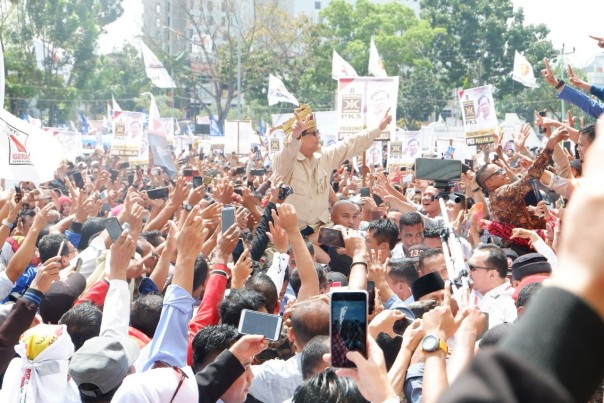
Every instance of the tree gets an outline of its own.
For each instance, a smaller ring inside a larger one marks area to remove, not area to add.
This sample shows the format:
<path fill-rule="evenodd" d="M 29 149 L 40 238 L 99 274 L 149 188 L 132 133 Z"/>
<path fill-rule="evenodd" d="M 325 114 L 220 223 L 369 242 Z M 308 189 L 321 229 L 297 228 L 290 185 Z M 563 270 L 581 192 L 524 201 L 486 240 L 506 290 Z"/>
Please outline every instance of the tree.
<path fill-rule="evenodd" d="M 47 123 L 51 125 L 69 120 L 78 106 L 76 100 L 80 99 L 79 91 L 85 86 L 98 59 L 94 54 L 98 38 L 104 26 L 117 19 L 123 11 L 119 0 L 104 0 L 91 2 L 84 0 L 55 0 L 51 1 L 33 0 L 18 2 L 2 0 L 0 8 L 2 25 L 0 35 L 6 50 L 7 82 L 6 94 L 10 101 L 8 105 L 13 113 L 26 112 L 27 108 L 32 105 L 31 98 L 37 99 L 37 108 L 47 113 Z M 33 42 L 35 38 L 40 43 L 47 57 L 40 61 L 42 68 L 38 71 Z"/>
<path fill-rule="evenodd" d="M 496 2 L 488 0 L 423 0 L 422 5 L 422 17 L 434 27 L 446 30 L 447 35 L 437 37 L 435 44 L 435 55 L 437 62 L 444 67 L 441 82 L 451 89 L 460 87 L 467 88 L 488 84 L 494 85 L 496 98 L 503 101 L 497 105 L 499 111 L 515 111 L 530 121 L 535 106 L 530 100 L 539 100 L 533 96 L 545 96 L 542 100 L 552 99 L 552 93 L 528 89 L 513 81 L 511 77 L 515 51 L 523 53 L 532 63 L 536 73 L 543 67 L 542 58 L 556 56 L 551 41 L 545 39 L 549 31 L 545 25 L 531 25 L 525 23 L 523 9 L 514 10 L 511 0 L 505 0 Z"/>

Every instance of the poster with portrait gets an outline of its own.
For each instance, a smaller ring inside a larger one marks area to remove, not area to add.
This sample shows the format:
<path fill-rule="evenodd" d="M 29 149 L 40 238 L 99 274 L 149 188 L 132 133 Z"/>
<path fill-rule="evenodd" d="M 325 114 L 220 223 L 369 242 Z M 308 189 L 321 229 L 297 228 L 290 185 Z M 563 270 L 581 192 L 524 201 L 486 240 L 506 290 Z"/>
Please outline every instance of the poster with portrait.
<path fill-rule="evenodd" d="M 392 122 L 382 133 L 378 139 L 386 141 L 392 138 L 396 129 L 396 110 L 399 82 L 399 77 L 386 77 L 382 78 L 370 77 L 359 77 L 355 78 L 341 78 L 338 82 L 337 107 L 337 131 L 339 140 L 343 139 L 364 129 L 378 126 L 385 113 L 389 108 L 393 118 Z"/>
<path fill-rule="evenodd" d="M 464 131 L 467 145 L 477 145 L 491 143 L 492 141 L 491 134 L 496 133 L 498 129 L 498 124 L 492 92 L 490 84 L 485 86 L 464 90 L 460 90 L 458 94 L 461 106 L 464 123 Z"/>
<path fill-rule="evenodd" d="M 70 161 L 75 162 L 77 156 L 94 152 L 94 144 L 88 147 L 89 148 L 84 147 L 83 136 L 79 132 L 63 128 L 45 128 L 45 130 L 52 134 L 61 144 L 62 148 L 62 158 Z"/>
<path fill-rule="evenodd" d="M 144 131 L 141 138 L 141 144 L 138 155 L 135 157 L 130 157 L 129 160 L 131 166 L 142 165 L 140 166 L 145 166 L 149 164 L 149 149 L 148 132 Z"/>
<path fill-rule="evenodd" d="M 166 135 L 166 139 L 169 145 L 174 145 L 175 129 L 176 125 L 174 119 L 175 118 L 169 117 L 166 118 L 160 118 L 161 123 L 162 125 L 163 131 Z"/>
<path fill-rule="evenodd" d="M 422 156 L 421 141 L 421 132 L 417 131 L 409 131 L 397 130 L 393 139 L 389 142 L 387 166 L 390 171 L 404 166 L 408 168 L 412 167 L 415 162 L 415 159 Z"/>
<path fill-rule="evenodd" d="M 113 111 L 112 129 L 113 137 L 111 151 L 111 155 L 131 157 L 138 157 L 140 153 L 144 134 L 143 127 L 145 119 L 145 114 L 140 112 L 122 111 Z"/>

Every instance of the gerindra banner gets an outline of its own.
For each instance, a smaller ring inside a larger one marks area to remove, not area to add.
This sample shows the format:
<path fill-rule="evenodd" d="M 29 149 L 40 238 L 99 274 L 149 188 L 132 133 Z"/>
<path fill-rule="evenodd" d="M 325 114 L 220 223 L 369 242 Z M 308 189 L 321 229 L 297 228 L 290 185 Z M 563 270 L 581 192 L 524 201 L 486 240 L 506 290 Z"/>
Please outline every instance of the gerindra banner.
<path fill-rule="evenodd" d="M 143 145 L 143 129 L 145 118 L 145 114 L 140 112 L 120 111 L 114 111 L 112 121 L 113 135 L 113 139 L 111 151 L 111 155 L 134 157 L 138 157 L 141 152 L 141 148 Z M 145 142 L 144 146 L 148 147 L 148 144 Z"/>
<path fill-rule="evenodd" d="M 497 133 L 498 127 L 498 121 L 496 115 L 495 108 L 490 85 L 459 91 L 459 97 L 463 116 L 465 137 L 467 145 L 476 145 L 490 143 L 492 142 L 492 134 Z"/>
<path fill-rule="evenodd" d="M 377 140 L 388 140 L 393 137 L 396 129 L 396 107 L 398 94 L 399 78 L 395 77 L 374 78 L 370 77 L 359 77 L 355 78 L 341 78 L 338 82 L 338 139 L 341 140 L 366 128 L 373 128 L 378 126 L 386 111 L 390 108 L 390 114 L 394 117 L 390 125 L 385 129 Z"/>

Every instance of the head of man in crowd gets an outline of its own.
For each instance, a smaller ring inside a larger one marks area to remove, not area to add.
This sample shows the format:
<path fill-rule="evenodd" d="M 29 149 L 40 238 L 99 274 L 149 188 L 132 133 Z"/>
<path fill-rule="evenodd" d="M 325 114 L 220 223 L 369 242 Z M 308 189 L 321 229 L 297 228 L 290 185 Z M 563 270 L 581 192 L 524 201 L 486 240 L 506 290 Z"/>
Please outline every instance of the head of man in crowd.
<path fill-rule="evenodd" d="M 390 220 L 384 218 L 370 222 L 367 232 L 366 241 L 367 250 L 369 251 L 373 250 L 378 251 L 382 250 L 382 258 L 389 257 L 391 250 L 395 247 L 399 237 L 399 232 L 397 226 Z"/>
<path fill-rule="evenodd" d="M 329 336 L 330 316 L 328 304 L 321 300 L 317 299 L 309 299 L 298 304 L 292 313 L 291 318 L 291 328 L 289 329 L 288 336 L 293 343 L 297 351 L 301 352 L 309 341 L 315 337 L 320 335 Z"/>
<path fill-rule="evenodd" d="M 504 169 L 495 164 L 488 163 L 480 167 L 476 174 L 476 181 L 479 186 L 485 191 L 491 192 L 497 189 L 502 186 L 509 184 L 510 180 L 506 173 Z"/>
<path fill-rule="evenodd" d="M 550 263 L 547 261 L 546 257 L 538 253 L 530 253 L 521 256 L 515 259 L 511 266 L 512 276 L 512 285 L 517 288 L 521 282 L 528 277 L 533 276 L 549 277 L 552 271 Z"/>
<path fill-rule="evenodd" d="M 584 157 L 589 147 L 593 142 L 595 138 L 596 131 L 595 130 L 595 124 L 589 124 L 579 130 L 579 137 L 577 145 L 577 149 L 579 154 L 580 161 L 584 161 Z"/>
<path fill-rule="evenodd" d="M 434 248 L 426 251 L 419 259 L 418 271 L 420 276 L 422 276 L 432 272 L 436 272 L 440 274 L 441 278 L 444 280 L 449 280 L 448 273 L 446 266 L 446 261 L 442 249 L 438 248 Z"/>
<path fill-rule="evenodd" d="M 42 263 L 46 262 L 49 259 L 56 256 L 60 253 L 61 258 L 59 262 L 62 269 L 68 267 L 71 261 L 78 252 L 64 234 L 48 234 L 41 238 L 38 244 L 38 249 Z M 63 245 L 62 251 L 60 251 L 62 243 Z"/>
<path fill-rule="evenodd" d="M 386 281 L 388 285 L 397 296 L 404 302 L 412 296 L 412 285 L 418 278 L 418 273 L 414 262 L 410 259 L 403 258 L 399 259 L 390 259 L 386 268 Z"/>
<path fill-rule="evenodd" d="M 441 231 L 437 229 L 424 229 L 423 238 L 422 243 L 426 246 L 431 249 L 438 248 L 442 248 L 442 241 L 440 235 Z"/>
<path fill-rule="evenodd" d="M 399 221 L 400 237 L 406 253 L 410 247 L 423 243 L 424 221 L 420 214 L 415 212 L 409 212 L 404 214 L 400 217 Z"/>
<path fill-rule="evenodd" d="M 428 217 L 435 218 L 441 214 L 438 198 L 439 193 L 438 189 L 432 186 L 428 186 L 425 190 L 422 195 L 422 208 L 424 212 Z"/>
<path fill-rule="evenodd" d="M 344 226 L 344 227 L 357 230 L 359 222 L 360 210 L 359 206 L 351 201 L 347 200 L 338 200 L 333 206 L 331 214 L 331 219 L 334 224 Z"/>
<path fill-rule="evenodd" d="M 473 289 L 484 294 L 505 282 L 507 274 L 507 259 L 503 250 L 499 246 L 488 244 L 480 244 L 475 250 L 468 262 L 469 270 L 469 275 L 473 283 Z"/>
<path fill-rule="evenodd" d="M 193 356 L 192 365 L 194 372 L 197 373 L 213 362 L 220 353 L 229 348 L 238 340 L 240 336 L 235 327 L 223 324 L 222 325 L 208 326 L 200 330 L 195 336 L 192 343 Z M 223 403 L 241 403 L 245 401 L 252 381 L 254 376 L 251 370 L 252 360 L 251 362 L 244 363 L 245 371 L 229 388 L 220 398 Z"/>

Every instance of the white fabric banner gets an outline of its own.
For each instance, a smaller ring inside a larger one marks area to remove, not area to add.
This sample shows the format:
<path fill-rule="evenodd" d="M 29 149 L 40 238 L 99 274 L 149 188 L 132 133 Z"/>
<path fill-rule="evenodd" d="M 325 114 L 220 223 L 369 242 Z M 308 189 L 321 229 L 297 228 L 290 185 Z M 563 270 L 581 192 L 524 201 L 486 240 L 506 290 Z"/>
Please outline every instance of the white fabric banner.
<path fill-rule="evenodd" d="M 54 172 L 58 167 L 63 156 L 63 151 L 60 143 L 51 134 L 24 121 L 14 116 L 5 110 L 0 110 L 0 129 L 2 133 L 0 137 L 0 177 L 7 180 L 24 181 L 30 181 L 37 184 L 54 179 Z"/>
<path fill-rule="evenodd" d="M 271 74 L 269 76 L 268 95 L 267 93 L 269 106 L 275 105 L 280 102 L 284 102 L 293 104 L 297 106 L 300 104 L 295 97 L 286 89 L 281 79 L 278 78 Z"/>

